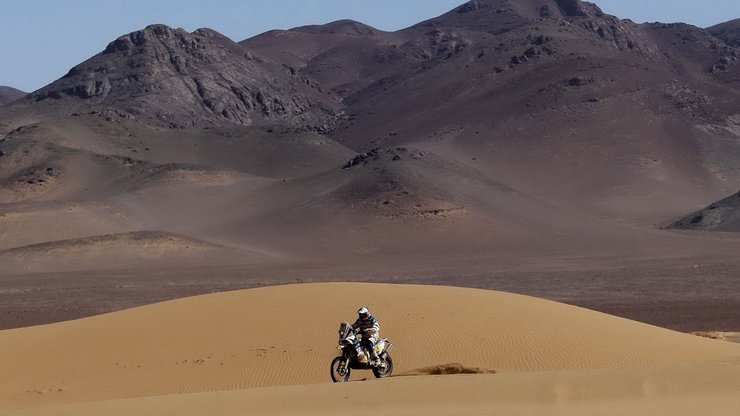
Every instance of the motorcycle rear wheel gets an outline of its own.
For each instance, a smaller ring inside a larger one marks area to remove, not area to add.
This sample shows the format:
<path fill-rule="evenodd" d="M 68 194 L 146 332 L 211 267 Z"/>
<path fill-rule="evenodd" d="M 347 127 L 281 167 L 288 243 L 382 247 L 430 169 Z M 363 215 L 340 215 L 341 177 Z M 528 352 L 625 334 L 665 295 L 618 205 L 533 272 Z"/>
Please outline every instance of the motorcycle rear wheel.
<path fill-rule="evenodd" d="M 382 378 L 391 377 L 393 370 L 393 361 L 389 353 L 385 352 L 385 353 L 381 354 L 380 359 L 386 364 L 384 368 L 379 367 L 375 367 L 371 370 L 376 378 Z"/>
<path fill-rule="evenodd" d="M 331 363 L 330 372 L 333 382 L 346 382 L 349 380 L 351 371 L 348 361 L 349 359 L 343 356 L 336 356 Z"/>

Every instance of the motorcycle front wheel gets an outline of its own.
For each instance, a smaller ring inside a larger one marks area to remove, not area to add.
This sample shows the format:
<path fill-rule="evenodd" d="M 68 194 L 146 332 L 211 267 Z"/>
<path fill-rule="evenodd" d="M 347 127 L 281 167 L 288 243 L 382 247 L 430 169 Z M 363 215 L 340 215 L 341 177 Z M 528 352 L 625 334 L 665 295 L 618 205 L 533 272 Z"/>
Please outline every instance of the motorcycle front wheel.
<path fill-rule="evenodd" d="M 381 354 L 380 359 L 386 365 L 383 367 L 375 367 L 371 370 L 376 378 L 382 378 L 391 377 L 393 370 L 393 362 L 391 357 L 389 353 L 385 352 L 385 353 Z"/>
<path fill-rule="evenodd" d="M 349 366 L 349 358 L 342 356 L 336 356 L 331 363 L 330 371 L 331 377 L 334 382 L 347 382 L 350 377 L 351 370 Z"/>

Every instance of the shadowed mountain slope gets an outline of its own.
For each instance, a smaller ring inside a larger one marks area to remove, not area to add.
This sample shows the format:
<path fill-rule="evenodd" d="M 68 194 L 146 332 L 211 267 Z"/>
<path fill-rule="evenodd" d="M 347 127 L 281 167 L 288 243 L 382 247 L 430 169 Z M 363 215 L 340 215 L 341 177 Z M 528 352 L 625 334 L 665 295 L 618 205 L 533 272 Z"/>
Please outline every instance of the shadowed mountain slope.
<path fill-rule="evenodd" d="M 737 47 L 740 46 L 740 19 L 736 19 L 707 28 L 707 31 L 716 37 L 722 40 L 729 45 Z"/>
<path fill-rule="evenodd" d="M 349 20 L 343 20 L 320 26 L 308 26 L 287 30 L 274 30 L 240 42 L 245 48 L 265 56 L 317 81 L 324 87 L 344 96 L 366 86 L 378 77 L 378 71 L 385 72 L 385 67 L 394 64 L 394 51 L 401 45 L 408 40 L 408 36 L 398 32 L 393 33 L 381 31 L 361 23 Z"/>
<path fill-rule="evenodd" d="M 24 97 L 27 93 L 17 89 L 11 87 L 5 86 L 0 86 L 0 106 L 10 103 Z"/>

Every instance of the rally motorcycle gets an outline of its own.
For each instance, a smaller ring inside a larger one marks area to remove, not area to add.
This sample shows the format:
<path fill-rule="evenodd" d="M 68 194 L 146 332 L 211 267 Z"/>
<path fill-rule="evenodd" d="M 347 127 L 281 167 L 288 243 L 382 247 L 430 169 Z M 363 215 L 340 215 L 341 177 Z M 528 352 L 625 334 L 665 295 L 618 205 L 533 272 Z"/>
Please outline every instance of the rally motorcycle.
<path fill-rule="evenodd" d="M 353 330 L 351 324 L 344 322 L 340 325 L 339 334 L 339 344 L 338 349 L 341 350 L 341 355 L 334 358 L 331 364 L 330 372 L 333 382 L 345 382 L 349 380 L 352 369 L 359 370 L 365 370 L 370 369 L 376 378 L 383 378 L 391 376 L 393 369 L 393 362 L 389 353 L 393 345 L 385 338 L 378 341 L 374 347 L 380 362 L 376 365 L 370 364 L 370 353 L 363 348 L 361 339 L 358 339 Z"/>

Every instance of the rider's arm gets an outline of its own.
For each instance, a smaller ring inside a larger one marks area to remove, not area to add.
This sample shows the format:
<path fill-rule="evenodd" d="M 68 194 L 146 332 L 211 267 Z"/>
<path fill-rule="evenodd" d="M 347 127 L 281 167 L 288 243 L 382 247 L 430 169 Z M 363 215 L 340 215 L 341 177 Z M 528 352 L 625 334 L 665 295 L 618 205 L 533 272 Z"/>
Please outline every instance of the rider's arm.
<path fill-rule="evenodd" d="M 372 336 L 377 336 L 379 333 L 379 323 L 376 321 L 375 320 L 372 327 L 367 329 L 367 332 Z"/>

